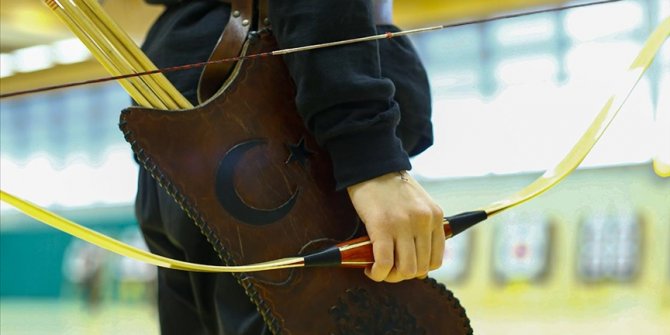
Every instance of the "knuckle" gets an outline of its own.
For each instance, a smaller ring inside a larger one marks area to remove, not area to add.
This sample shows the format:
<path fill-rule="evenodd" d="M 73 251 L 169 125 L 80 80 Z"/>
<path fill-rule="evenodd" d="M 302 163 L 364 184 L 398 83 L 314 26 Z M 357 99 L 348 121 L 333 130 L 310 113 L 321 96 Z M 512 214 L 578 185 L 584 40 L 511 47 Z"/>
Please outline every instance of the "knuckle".
<path fill-rule="evenodd" d="M 431 218 L 433 215 L 433 210 L 430 205 L 428 206 L 422 206 L 416 209 L 415 214 L 417 216 L 421 218 Z"/>
<path fill-rule="evenodd" d="M 433 216 L 439 218 L 441 222 L 441 220 L 444 215 L 442 208 L 438 205 L 434 203 L 433 203 L 431 207 L 432 207 L 432 212 Z"/>

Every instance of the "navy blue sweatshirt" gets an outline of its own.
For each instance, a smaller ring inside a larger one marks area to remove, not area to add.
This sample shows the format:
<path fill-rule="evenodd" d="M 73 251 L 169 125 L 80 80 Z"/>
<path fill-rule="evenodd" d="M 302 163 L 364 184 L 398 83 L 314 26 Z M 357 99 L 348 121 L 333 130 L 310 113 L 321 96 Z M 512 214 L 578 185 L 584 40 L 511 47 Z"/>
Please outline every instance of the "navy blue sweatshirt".
<path fill-rule="evenodd" d="M 431 108 L 428 81 L 422 65 L 408 39 L 403 37 L 375 42 L 369 42 L 284 55 L 284 60 L 296 86 L 296 105 L 308 129 L 331 156 L 338 189 L 391 172 L 410 169 L 409 156 L 420 153 L 432 144 Z M 273 31 L 281 48 L 293 47 L 370 35 L 397 30 L 394 26 L 374 26 L 371 1 L 361 0 L 271 0 L 269 13 Z M 170 3 L 149 32 L 143 48 L 158 67 L 192 63 L 207 60 L 229 17 L 230 6 L 216 1 L 186 1 L 182 2 L 154 0 L 154 2 Z M 188 99 L 195 103 L 197 83 L 201 70 L 170 73 L 166 75 Z"/>

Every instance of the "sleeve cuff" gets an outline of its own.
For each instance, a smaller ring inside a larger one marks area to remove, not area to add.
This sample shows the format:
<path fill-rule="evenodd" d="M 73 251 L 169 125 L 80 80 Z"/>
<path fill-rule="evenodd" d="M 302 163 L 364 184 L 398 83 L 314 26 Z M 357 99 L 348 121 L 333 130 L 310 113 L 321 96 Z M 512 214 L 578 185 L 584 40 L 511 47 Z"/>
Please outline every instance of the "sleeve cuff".
<path fill-rule="evenodd" d="M 333 172 L 336 182 L 336 190 L 341 190 L 352 185 L 392 172 L 412 169 L 407 153 L 402 149 L 402 144 L 395 133 L 395 127 L 374 127 L 377 129 L 370 129 L 330 139 L 325 145 L 331 156 L 333 167 Z"/>

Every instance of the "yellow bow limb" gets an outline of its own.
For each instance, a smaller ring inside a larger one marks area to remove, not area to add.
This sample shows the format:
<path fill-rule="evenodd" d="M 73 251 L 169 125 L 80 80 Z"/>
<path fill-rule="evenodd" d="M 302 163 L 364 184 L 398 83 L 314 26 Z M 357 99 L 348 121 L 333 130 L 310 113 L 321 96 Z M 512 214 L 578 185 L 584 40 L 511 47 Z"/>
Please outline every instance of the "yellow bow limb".
<path fill-rule="evenodd" d="M 503 200 L 494 203 L 484 208 L 488 215 L 494 215 L 531 199 L 544 192 L 555 185 L 576 169 L 605 131 L 617 114 L 652 62 L 664 42 L 670 34 L 670 17 L 663 20 L 646 41 L 642 49 L 627 71 L 619 88 L 609 98 L 593 122 L 571 150 L 556 166 L 548 170 L 536 180 L 523 189 Z M 141 250 L 79 225 L 56 214 L 0 190 L 0 200 L 9 204 L 28 215 L 40 221 L 81 239 L 121 255 L 162 267 L 184 270 L 206 272 L 247 272 L 296 267 L 303 267 L 303 257 L 291 257 L 257 264 L 238 266 L 219 266 L 195 264 L 171 259 Z"/>
<path fill-rule="evenodd" d="M 143 262 L 166 268 L 202 272 L 249 272 L 292 267 L 297 267 L 302 258 L 289 258 L 245 266 L 220 266 L 196 264 L 172 259 L 151 253 L 141 249 L 137 248 L 85 227 L 29 202 L 0 190 L 0 200 L 11 205 L 25 214 L 41 222 L 51 226 L 73 236 L 118 254 Z"/>
<path fill-rule="evenodd" d="M 493 215 L 531 199 L 551 188 L 576 169 L 595 145 L 626 102 L 631 93 L 653 61 L 661 46 L 670 34 L 670 17 L 664 19 L 648 38 L 640 52 L 625 73 L 618 87 L 606 102 L 592 123 L 566 156 L 554 167 L 548 170 L 541 176 L 526 187 L 505 199 L 491 204 L 484 209 L 489 216 Z"/>

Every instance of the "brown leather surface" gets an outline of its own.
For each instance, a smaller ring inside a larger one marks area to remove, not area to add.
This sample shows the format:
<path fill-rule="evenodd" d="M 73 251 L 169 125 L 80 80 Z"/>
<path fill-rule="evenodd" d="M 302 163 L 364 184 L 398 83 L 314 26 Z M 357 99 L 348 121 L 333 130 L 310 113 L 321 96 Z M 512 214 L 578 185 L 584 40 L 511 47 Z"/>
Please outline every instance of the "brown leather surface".
<path fill-rule="evenodd" d="M 252 24 L 253 12 L 253 1 L 245 0 L 230 0 L 225 2 L 231 3 L 231 15 L 227 24 L 218 42 L 208 60 L 219 60 L 234 57 L 240 54 L 242 46 L 247 37 Z M 205 66 L 201 75 L 197 92 L 199 101 L 202 102 L 212 97 L 221 87 L 235 63 L 236 62 L 221 62 L 223 63 L 209 64 Z"/>
<path fill-rule="evenodd" d="M 361 227 L 345 192 L 335 192 L 329 158 L 325 152 L 321 151 L 303 126 L 294 106 L 294 89 L 285 67 L 279 56 L 241 62 L 224 90 L 205 104 L 191 110 L 165 111 L 134 107 L 123 111 L 120 126 L 141 162 L 196 222 L 226 264 L 247 264 L 301 254 L 351 238 Z M 376 283 L 366 278 L 360 269 L 312 268 L 241 274 L 236 275 L 274 334 L 472 334 L 465 311 L 451 293 L 431 279 L 406 281 L 398 284 Z M 217 199 L 216 182 L 220 166 L 231 150 L 250 140 L 265 141 L 247 151 L 236 161 L 231 192 L 240 197 L 249 208 L 277 208 L 298 191 L 296 203 L 286 216 L 269 224 L 255 225 L 236 219 Z M 305 139 L 307 148 L 314 152 L 303 165 L 297 160 L 290 160 L 290 145 L 298 143 L 301 138 Z M 267 33 L 250 45 L 248 53 L 256 53 L 276 49 L 274 38 Z"/>
<path fill-rule="evenodd" d="M 259 27 L 258 29 L 259 31 L 270 27 L 271 23 L 269 19 L 269 0 L 259 0 L 258 5 L 259 18 L 258 23 Z"/>
<path fill-rule="evenodd" d="M 231 4 L 231 17 L 218 42 L 209 58 L 209 61 L 219 60 L 233 57 L 238 55 L 245 40 L 250 30 L 251 24 L 244 25 L 243 22 L 246 18 L 250 23 L 253 15 L 253 1 L 247 0 L 225 0 L 222 2 Z M 216 64 L 210 64 L 204 67 L 199 83 L 198 90 L 198 99 L 201 103 L 215 95 L 222 86 L 229 73 L 235 64 L 235 62 L 225 62 Z M 393 24 L 393 0 L 373 0 L 373 18 L 376 25 L 388 25 Z M 268 14 L 268 0 L 259 0 L 257 5 L 258 11 L 258 25 L 257 30 L 261 31 L 271 26 Z M 239 15 L 234 15 L 235 11 L 239 12 Z"/>

